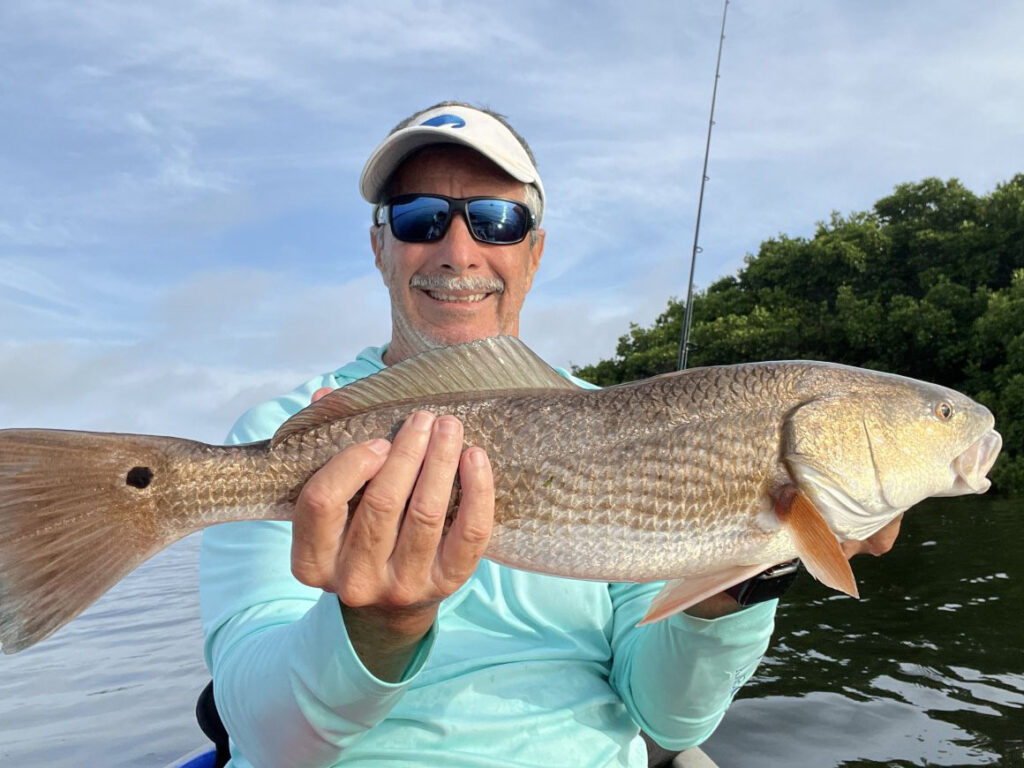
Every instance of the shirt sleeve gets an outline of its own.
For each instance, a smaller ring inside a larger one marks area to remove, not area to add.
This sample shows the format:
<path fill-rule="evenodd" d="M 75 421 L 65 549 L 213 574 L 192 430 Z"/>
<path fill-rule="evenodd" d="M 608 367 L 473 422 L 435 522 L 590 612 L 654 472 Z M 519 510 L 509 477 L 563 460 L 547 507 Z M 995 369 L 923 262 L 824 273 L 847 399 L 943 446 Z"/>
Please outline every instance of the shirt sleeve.
<path fill-rule="evenodd" d="M 242 753 L 253 765 L 334 765 L 345 748 L 388 714 L 421 669 L 434 642 L 436 627 L 424 638 L 402 680 L 393 684 L 378 679 L 364 667 L 349 641 L 336 595 L 302 585 L 290 573 L 291 523 L 256 521 L 215 526 L 204 531 L 200 559 L 200 603 L 205 635 L 204 655 L 212 674 L 218 711 L 231 737 L 234 754 Z M 289 402 L 285 398 L 260 406 L 243 416 L 227 438 L 230 444 L 266 439 L 286 417 L 306 404 Z"/>
<path fill-rule="evenodd" d="M 777 600 L 770 600 L 712 620 L 701 619 L 680 613 L 662 621 L 637 627 L 662 583 L 649 584 L 613 584 L 609 587 L 614 608 L 612 644 L 613 654 L 611 681 L 634 720 L 658 743 L 666 749 L 681 750 L 698 745 L 708 738 L 720 722 L 737 691 L 753 674 L 767 649 L 773 628 Z"/>

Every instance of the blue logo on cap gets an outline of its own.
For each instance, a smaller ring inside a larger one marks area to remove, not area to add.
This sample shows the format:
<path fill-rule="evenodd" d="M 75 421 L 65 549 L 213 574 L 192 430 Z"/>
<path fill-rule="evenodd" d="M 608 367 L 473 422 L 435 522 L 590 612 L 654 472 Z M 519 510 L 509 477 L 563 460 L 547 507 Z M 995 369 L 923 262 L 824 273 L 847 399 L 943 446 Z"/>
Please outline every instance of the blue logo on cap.
<path fill-rule="evenodd" d="M 447 113 L 439 115 L 424 121 L 421 125 L 436 127 L 447 125 L 451 125 L 454 130 L 465 126 L 466 124 L 462 118 L 456 115 Z"/>

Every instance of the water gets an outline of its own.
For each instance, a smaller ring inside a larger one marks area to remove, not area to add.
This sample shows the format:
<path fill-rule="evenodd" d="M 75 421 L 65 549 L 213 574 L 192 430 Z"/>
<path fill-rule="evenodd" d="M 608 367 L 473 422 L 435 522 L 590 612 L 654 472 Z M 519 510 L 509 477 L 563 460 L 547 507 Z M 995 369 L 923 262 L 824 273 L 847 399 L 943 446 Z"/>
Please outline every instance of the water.
<path fill-rule="evenodd" d="M 198 618 L 197 578 L 199 538 L 196 534 L 172 546 L 129 575 L 76 620 L 45 641 L 15 656 L 0 656 L 0 766 L 162 766 L 207 741 L 194 721 L 195 700 L 209 678 L 202 655 L 202 633 Z"/>
<path fill-rule="evenodd" d="M 756 765 L 762 768 L 802 766 L 1024 766 L 1024 559 L 1020 551 L 1024 537 L 1024 505 L 1021 501 L 961 498 L 928 501 L 907 514 L 895 551 L 881 558 L 857 557 L 853 564 L 863 598 L 858 601 L 830 592 L 804 573 L 781 604 L 771 650 L 754 678 L 742 692 L 705 750 L 724 767 Z"/>
<path fill-rule="evenodd" d="M 1024 766 L 1024 560 L 1018 551 L 1024 538 L 1023 503 L 1003 500 L 963 498 L 930 502 L 911 511 L 894 553 L 881 558 L 858 557 L 853 564 L 864 599 L 857 601 L 830 592 L 804 574 L 783 601 L 770 654 L 705 748 L 722 768 L 864 766 Z M 196 697 L 208 679 L 202 658 L 196 587 L 198 537 L 190 537 L 141 567 L 80 618 L 45 642 L 14 657 L 0 657 L 0 765 L 65 766 L 161 766 L 205 741 L 192 716 Z"/>

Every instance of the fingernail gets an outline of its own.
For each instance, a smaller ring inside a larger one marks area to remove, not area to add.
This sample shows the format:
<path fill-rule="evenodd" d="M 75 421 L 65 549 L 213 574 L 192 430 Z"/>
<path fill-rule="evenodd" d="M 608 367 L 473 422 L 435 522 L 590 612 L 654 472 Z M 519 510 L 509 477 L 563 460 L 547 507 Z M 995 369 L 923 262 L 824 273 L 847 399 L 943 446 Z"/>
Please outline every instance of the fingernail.
<path fill-rule="evenodd" d="M 380 455 L 385 455 L 390 449 L 391 443 L 384 439 L 379 438 L 367 442 L 365 445 L 372 451 Z"/>
<path fill-rule="evenodd" d="M 460 430 L 460 422 L 455 418 L 449 416 L 439 418 L 436 423 L 436 429 L 441 433 L 451 435 L 457 434 Z"/>
<path fill-rule="evenodd" d="M 481 448 L 477 447 L 470 450 L 469 460 L 472 465 L 476 467 L 486 467 L 488 463 L 488 459 L 485 451 Z"/>
<path fill-rule="evenodd" d="M 435 417 L 431 412 L 421 411 L 413 415 L 413 425 L 416 429 L 424 431 L 429 430 L 435 420 Z"/>

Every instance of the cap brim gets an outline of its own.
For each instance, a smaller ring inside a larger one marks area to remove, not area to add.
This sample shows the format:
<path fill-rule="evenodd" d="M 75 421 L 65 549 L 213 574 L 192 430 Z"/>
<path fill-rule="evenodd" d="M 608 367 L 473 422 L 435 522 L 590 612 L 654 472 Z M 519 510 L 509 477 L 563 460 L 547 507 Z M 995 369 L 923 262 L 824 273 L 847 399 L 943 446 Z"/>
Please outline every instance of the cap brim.
<path fill-rule="evenodd" d="M 449 130 L 445 130 L 430 126 L 410 126 L 394 134 L 379 146 L 367 161 L 360 178 L 360 191 L 364 199 L 371 203 L 380 202 L 387 182 L 400 164 L 416 150 L 426 146 L 442 144 L 454 144 L 468 147 L 482 154 L 515 179 L 524 183 L 535 184 L 543 198 L 543 191 L 539 177 L 534 168 L 526 167 L 510 158 L 497 157 L 466 138 Z"/>

